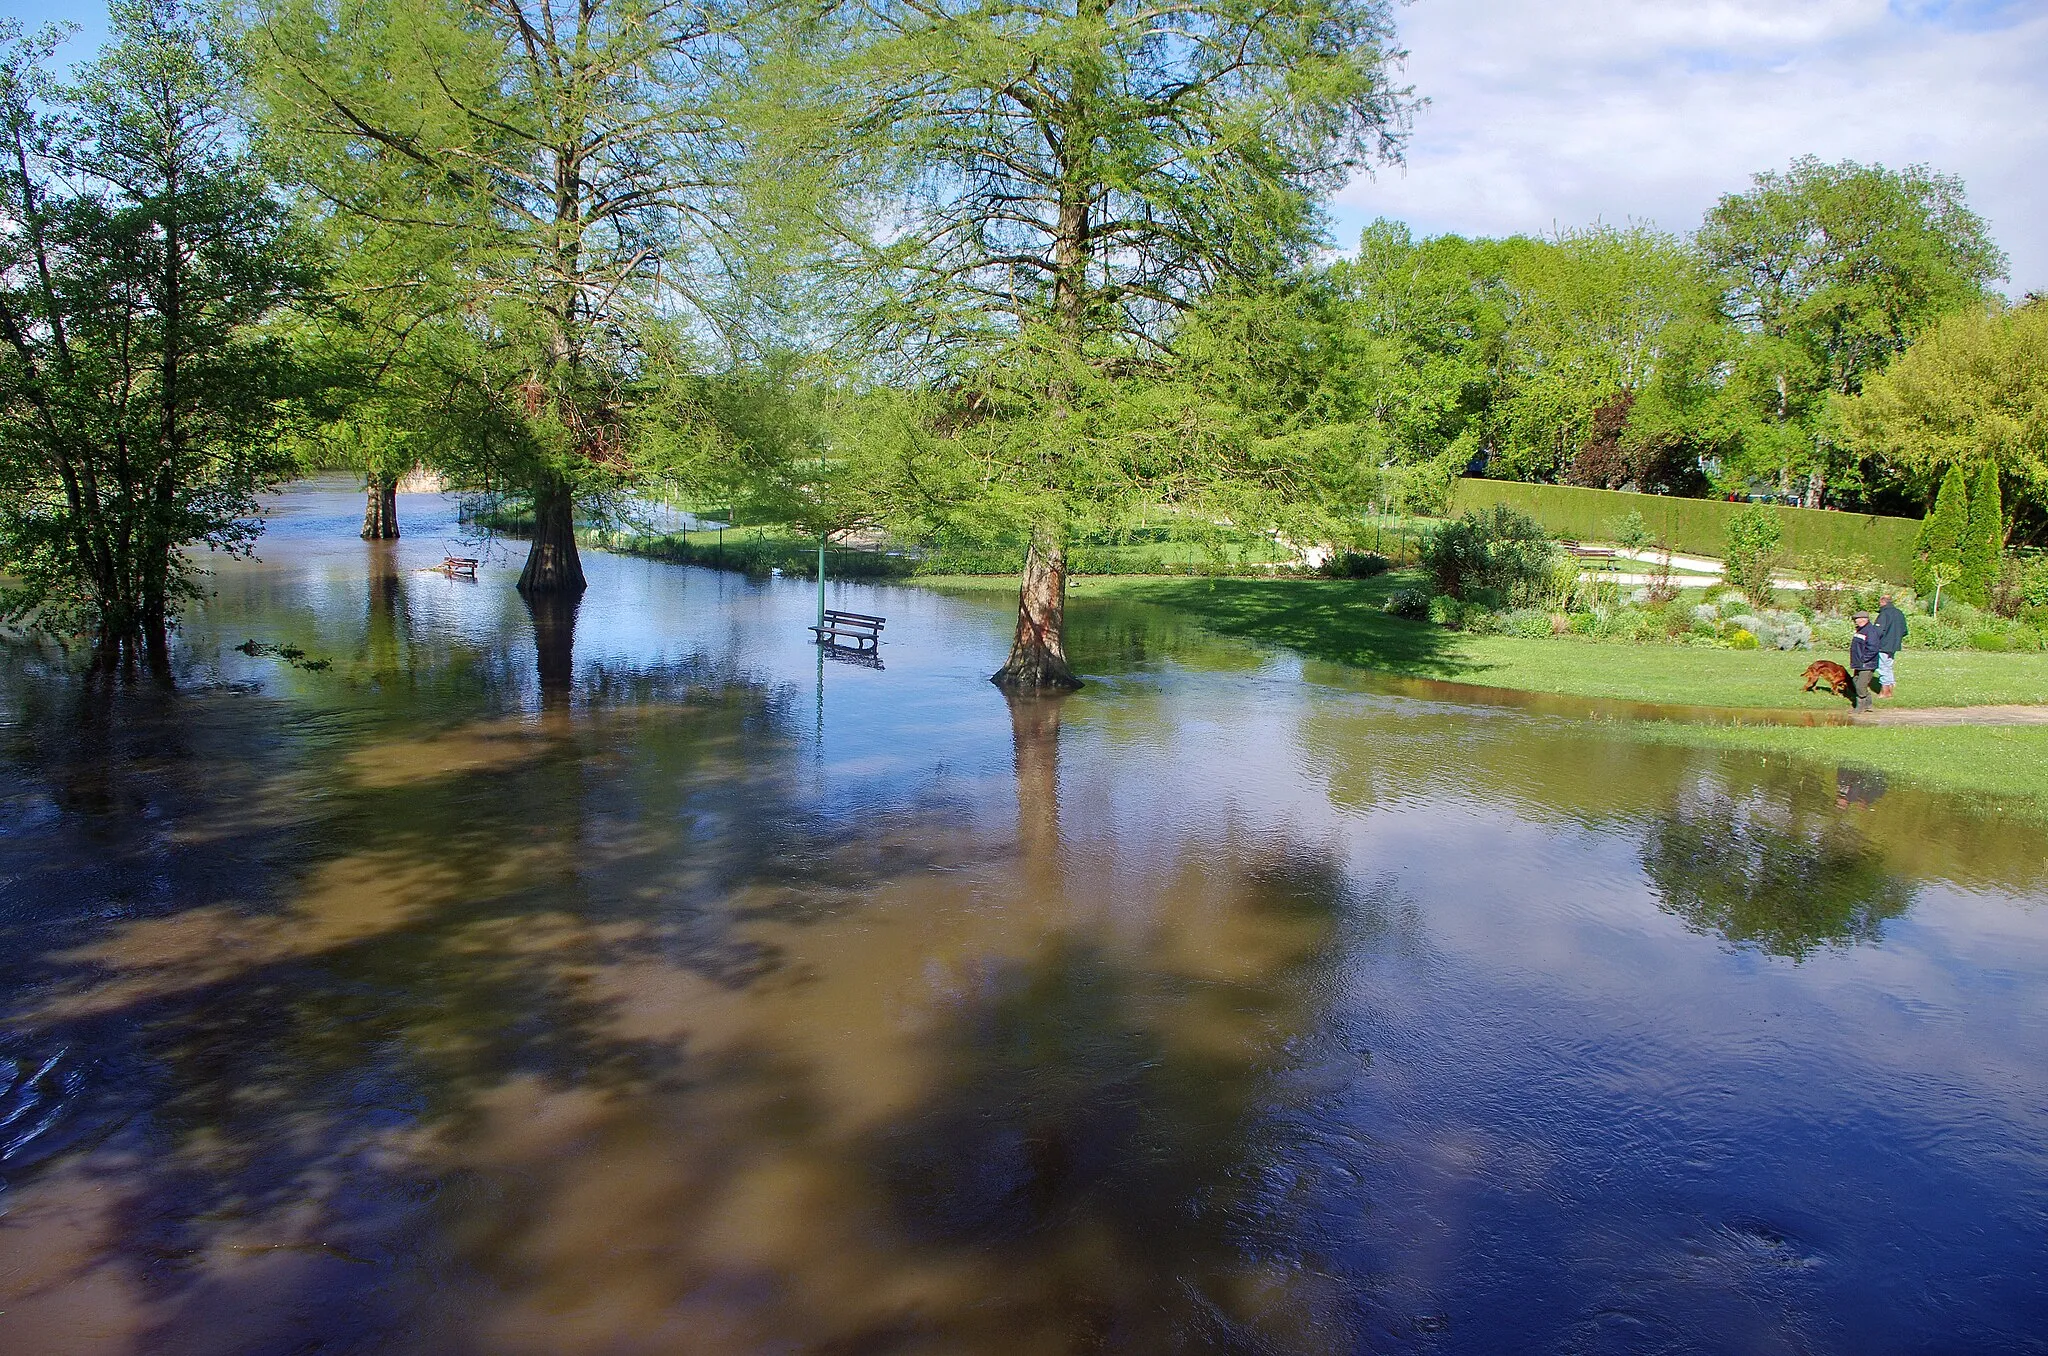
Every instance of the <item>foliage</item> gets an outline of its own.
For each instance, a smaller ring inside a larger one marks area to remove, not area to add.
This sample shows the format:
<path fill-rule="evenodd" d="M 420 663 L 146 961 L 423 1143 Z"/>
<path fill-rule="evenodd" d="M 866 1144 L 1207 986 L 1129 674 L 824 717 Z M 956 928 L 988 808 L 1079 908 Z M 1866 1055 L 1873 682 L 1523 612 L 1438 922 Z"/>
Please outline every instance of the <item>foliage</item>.
<path fill-rule="evenodd" d="M 1839 403 L 1845 434 L 1858 451 L 1882 460 L 1924 502 L 1938 475 L 1953 465 L 1995 464 L 2005 481 L 2019 540 L 2040 539 L 2048 529 L 2048 302 L 2038 301 L 2015 307 L 1972 307 L 1945 317 L 1885 371 L 1869 380 L 1860 396 Z"/>
<path fill-rule="evenodd" d="M 1980 464 L 1969 492 L 1968 513 L 1960 559 L 1961 576 L 1958 582 L 1957 597 L 1977 607 L 1987 607 L 2002 567 L 2004 543 L 2004 527 L 1997 467 L 1990 462 Z"/>
<path fill-rule="evenodd" d="M 1899 582 L 1910 578 L 1919 523 L 1907 519 L 1710 500 L 1620 493 L 1576 487 L 1540 485 L 1468 477 L 1457 482 L 1450 500 L 1454 512 L 1506 503 L 1532 516 L 1558 536 L 1598 541 L 1608 534 L 1618 514 L 1637 511 L 1649 522 L 1659 541 L 1680 552 L 1721 558 L 1726 553 L 1726 526 L 1732 516 L 1749 508 L 1762 509 L 1779 523 L 1784 550 L 1795 555 L 1824 551 L 1862 555 L 1871 561 L 1874 574 Z"/>
<path fill-rule="evenodd" d="M 0 569 L 12 577 L 0 613 L 60 631 L 94 633 L 99 665 L 168 667 L 166 632 L 182 602 L 196 595 L 198 566 L 186 547 L 246 554 L 260 531 L 258 494 L 286 476 L 294 465 L 283 443 L 303 380 L 289 341 L 289 310 L 318 284 L 312 255 L 248 152 L 236 116 L 241 69 L 234 49 L 211 20 L 167 0 L 120 0 L 111 12 L 115 42 L 68 87 L 44 73 L 58 36 L 0 32 L 0 135 L 6 138 L 0 221 Z"/>
<path fill-rule="evenodd" d="M 1362 552 L 1348 550 L 1333 553 L 1323 564 L 1321 571 L 1326 577 L 1361 579 L 1375 577 L 1386 572 L 1392 565 L 1385 555 L 1370 551 Z"/>
<path fill-rule="evenodd" d="M 1968 528 L 1968 488 L 1962 465 L 1951 465 L 1942 481 L 1933 509 L 1925 520 L 1916 543 L 1915 590 L 1921 594 L 1933 595 L 1938 580 L 1944 588 L 1951 588 L 1962 578 L 1962 559 Z"/>
<path fill-rule="evenodd" d="M 1638 511 L 1631 510 L 1625 515 L 1610 522 L 1609 529 L 1609 538 L 1622 548 L 1633 551 L 1643 551 L 1656 541 L 1655 534 Z"/>
<path fill-rule="evenodd" d="M 1462 600 L 1484 590 L 1514 603 L 1526 603 L 1540 596 L 1550 577 L 1557 550 L 1539 523 L 1531 518 L 1503 505 L 1489 510 L 1475 510 L 1434 530 L 1424 542 L 1420 561 L 1440 594 Z"/>
<path fill-rule="evenodd" d="M 1776 516 L 1760 505 L 1745 505 L 1729 516 L 1725 529 L 1725 568 L 1728 582 L 1753 601 L 1768 606 L 1773 596 L 1773 574 L 1781 559 L 1782 529 Z"/>
<path fill-rule="evenodd" d="M 681 0 L 598 0 L 572 7 L 513 0 L 463 7 L 425 0 L 333 7 L 314 0 L 254 0 L 249 36 L 266 113 L 266 148 L 306 190 L 346 266 L 339 281 L 359 333 L 355 345 L 377 358 L 382 419 L 407 429 L 459 487 L 525 490 L 544 511 L 522 589 L 581 589 L 583 575 L 568 531 L 574 498 L 613 490 L 635 471 L 639 382 L 667 368 L 680 342 L 657 314 L 708 313 L 727 278 L 746 273 L 744 251 L 728 249 L 713 272 L 707 250 L 773 233 L 739 230 L 742 168 L 731 93 L 749 71 L 748 44 L 734 40 L 747 17 Z M 800 197 L 804 166 L 786 163 L 777 188 Z"/>
<path fill-rule="evenodd" d="M 1803 478 L 1807 507 L 1819 507 L 1825 490 L 1861 492 L 1859 468 L 1829 422 L 1830 397 L 1853 395 L 1932 323 L 1951 311 L 1983 301 L 1989 282 L 2004 275 L 2005 262 L 1982 220 L 1967 208 L 1961 181 L 1915 166 L 1902 171 L 1847 161 L 1835 165 L 1802 156 L 1787 171 L 1755 175 L 1749 192 L 1723 196 L 1696 238 L 1719 283 L 1721 312 L 1745 340 L 1736 351 L 1727 390 L 1743 431 L 1723 475 L 1733 489 L 1765 476 L 1787 489 Z"/>
<path fill-rule="evenodd" d="M 1814 551 L 1797 558 L 1796 569 L 1810 586 L 1811 606 L 1816 613 L 1831 613 L 1835 611 L 1852 585 L 1873 578 L 1875 572 L 1867 557 L 1855 552 Z"/>
<path fill-rule="evenodd" d="M 1390 616 L 1407 620 L 1423 621 L 1430 620 L 1433 595 L 1427 589 L 1405 588 L 1388 595 L 1382 605 L 1382 610 Z"/>

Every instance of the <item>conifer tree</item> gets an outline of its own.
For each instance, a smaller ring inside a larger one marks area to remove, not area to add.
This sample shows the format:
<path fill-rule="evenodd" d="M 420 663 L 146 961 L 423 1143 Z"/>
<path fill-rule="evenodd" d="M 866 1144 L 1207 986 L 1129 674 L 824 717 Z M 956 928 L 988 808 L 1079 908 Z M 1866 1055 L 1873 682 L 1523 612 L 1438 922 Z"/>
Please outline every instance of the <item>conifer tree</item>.
<path fill-rule="evenodd" d="M 1975 606 L 1987 606 L 2000 569 L 2003 545 L 2003 524 L 1998 472 L 1995 463 L 1987 461 L 1979 465 L 1969 496 L 1967 528 L 1961 556 L 1961 575 L 1955 587 L 1957 596 Z"/>
<path fill-rule="evenodd" d="M 1967 482 L 1961 465 L 1952 465 L 1942 480 L 1933 509 L 1924 522 L 1919 537 L 1915 575 L 1915 589 L 1924 595 L 1933 595 L 1938 571 L 1950 582 L 1960 578 L 1964 546 L 1969 524 Z"/>

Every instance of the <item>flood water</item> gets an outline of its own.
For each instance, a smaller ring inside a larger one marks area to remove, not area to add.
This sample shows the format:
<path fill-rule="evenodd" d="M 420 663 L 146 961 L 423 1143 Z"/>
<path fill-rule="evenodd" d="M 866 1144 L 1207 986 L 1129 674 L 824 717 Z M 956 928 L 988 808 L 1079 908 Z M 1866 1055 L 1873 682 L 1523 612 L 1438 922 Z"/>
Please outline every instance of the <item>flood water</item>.
<path fill-rule="evenodd" d="M 421 571 L 462 544 L 447 502 L 408 495 L 396 547 L 358 542 L 359 495 L 316 485 L 282 495 L 258 564 L 226 563 L 180 637 L 178 690 L 90 695 L 36 650 L 0 649 L 0 1352 L 180 1353 L 1979 1352 L 2048 1351 L 2048 853 L 2037 822 L 1854 773 L 1637 741 L 1627 723 L 1437 700 L 1201 633 L 1154 609 L 1076 606 L 1073 648 L 1092 685 L 1066 700 L 1011 705 L 986 680 L 1007 647 L 1008 602 L 839 586 L 835 605 L 888 616 L 880 668 L 826 661 L 806 641 L 814 588 L 591 553 L 582 605 L 530 613 L 513 589 L 522 548 L 491 546 L 477 584 Z"/>

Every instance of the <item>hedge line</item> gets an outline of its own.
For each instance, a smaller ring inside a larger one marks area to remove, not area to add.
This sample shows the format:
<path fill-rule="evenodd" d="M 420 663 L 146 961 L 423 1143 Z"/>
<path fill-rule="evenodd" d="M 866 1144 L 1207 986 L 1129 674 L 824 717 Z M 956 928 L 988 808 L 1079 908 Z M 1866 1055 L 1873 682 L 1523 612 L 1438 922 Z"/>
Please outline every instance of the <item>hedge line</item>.
<path fill-rule="evenodd" d="M 1554 534 L 1588 540 L 1612 540 L 1616 521 L 1634 511 L 1676 551 L 1717 557 L 1725 555 L 1725 522 L 1742 504 L 1721 501 L 1485 479 L 1469 478 L 1454 482 L 1449 507 L 1454 514 L 1504 503 L 1530 515 Z M 1812 553 L 1860 554 L 1868 558 L 1881 578 L 1902 584 L 1910 581 L 1919 520 L 1768 505 L 1781 524 L 1784 549 L 1790 563 Z"/>

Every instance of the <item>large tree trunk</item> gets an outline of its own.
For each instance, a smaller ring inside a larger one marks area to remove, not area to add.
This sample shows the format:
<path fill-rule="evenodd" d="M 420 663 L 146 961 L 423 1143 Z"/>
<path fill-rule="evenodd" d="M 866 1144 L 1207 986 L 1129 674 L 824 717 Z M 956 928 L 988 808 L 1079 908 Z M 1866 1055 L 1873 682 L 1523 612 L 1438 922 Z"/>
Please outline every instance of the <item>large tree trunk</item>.
<path fill-rule="evenodd" d="M 372 541 L 397 539 L 400 535 L 396 506 L 397 476 L 389 474 L 373 474 L 368 477 L 366 489 L 366 510 L 360 535 L 363 539 Z"/>
<path fill-rule="evenodd" d="M 1015 694 L 1075 690 L 1083 685 L 1067 664 L 1063 636 L 1066 575 L 1063 549 L 1048 532 L 1035 532 L 1028 554 L 1020 594 L 1017 626 L 1008 662 L 990 679 L 1000 687 Z"/>
<path fill-rule="evenodd" d="M 574 495 L 566 483 L 552 478 L 534 490 L 535 527 L 529 555 L 517 586 L 523 594 L 581 593 L 586 584 L 574 535 Z"/>

